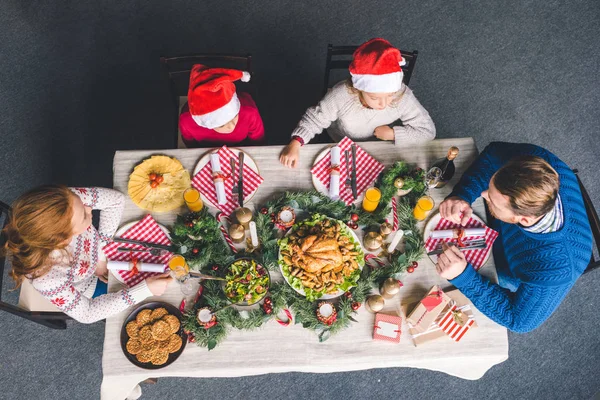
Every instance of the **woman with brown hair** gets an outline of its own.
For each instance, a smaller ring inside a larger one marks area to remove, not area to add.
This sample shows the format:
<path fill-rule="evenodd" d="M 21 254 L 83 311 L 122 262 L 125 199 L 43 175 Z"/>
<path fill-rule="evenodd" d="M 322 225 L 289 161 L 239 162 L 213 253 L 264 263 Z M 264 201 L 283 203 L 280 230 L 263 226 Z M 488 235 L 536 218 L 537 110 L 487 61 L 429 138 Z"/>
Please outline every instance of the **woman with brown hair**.
<path fill-rule="evenodd" d="M 79 322 L 92 323 L 124 310 L 152 295 L 161 295 L 171 279 L 165 274 L 149 278 L 135 286 L 114 293 L 106 294 L 106 285 L 108 274 L 106 258 L 102 252 L 102 247 L 110 241 L 120 222 L 125 197 L 118 191 L 100 188 L 70 188 L 60 185 L 49 185 L 36 188 L 22 195 L 14 202 L 9 220 L 3 231 L 7 242 L 1 251 L 6 254 L 12 265 L 11 275 L 18 288 L 25 279 L 29 279 L 33 287 L 61 310 Z M 97 231 L 92 224 L 92 209 L 100 210 L 100 223 Z"/>
<path fill-rule="evenodd" d="M 349 69 L 352 78 L 335 85 L 316 106 L 308 109 L 293 132 L 291 141 L 281 152 L 280 161 L 283 165 L 293 168 L 297 166 L 301 146 L 308 142 L 325 129 L 334 141 L 338 142 L 346 136 L 355 141 L 378 140 L 393 141 L 397 145 L 434 140 L 436 132 L 434 124 L 429 114 L 416 98 L 411 89 L 404 85 L 402 67 L 404 61 L 399 50 L 383 39 L 377 38 L 360 45 L 354 53 Z"/>

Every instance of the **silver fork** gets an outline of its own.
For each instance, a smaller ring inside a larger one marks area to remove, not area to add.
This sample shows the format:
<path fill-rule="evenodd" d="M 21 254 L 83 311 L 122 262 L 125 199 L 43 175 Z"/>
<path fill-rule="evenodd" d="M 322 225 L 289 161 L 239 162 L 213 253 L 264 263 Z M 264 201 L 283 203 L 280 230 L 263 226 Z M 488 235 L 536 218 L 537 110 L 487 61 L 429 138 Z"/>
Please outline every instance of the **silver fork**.
<path fill-rule="evenodd" d="M 231 177 L 233 180 L 234 184 L 232 188 L 232 194 L 234 199 L 237 199 L 239 194 L 239 189 L 237 181 L 235 177 L 235 158 L 231 157 L 230 159 L 231 171 Z"/>
<path fill-rule="evenodd" d="M 347 178 L 345 182 L 346 187 L 350 187 L 351 185 L 351 180 L 349 172 L 350 170 L 349 154 L 349 150 L 345 150 L 346 171 Z"/>
<path fill-rule="evenodd" d="M 120 247 L 119 246 L 118 251 L 127 252 L 143 252 L 148 253 L 153 256 L 155 257 L 159 257 L 165 254 L 167 250 L 155 249 L 157 248 L 136 249 L 132 249 L 124 247 Z"/>

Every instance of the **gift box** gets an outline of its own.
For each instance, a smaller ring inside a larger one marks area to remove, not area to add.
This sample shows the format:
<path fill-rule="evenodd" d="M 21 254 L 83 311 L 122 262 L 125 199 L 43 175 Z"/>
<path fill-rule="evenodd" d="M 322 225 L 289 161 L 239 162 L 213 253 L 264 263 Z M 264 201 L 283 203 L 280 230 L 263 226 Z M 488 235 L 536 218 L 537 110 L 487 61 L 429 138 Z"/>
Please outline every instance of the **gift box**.
<path fill-rule="evenodd" d="M 425 332 L 444 310 L 451 299 L 442 291 L 440 287 L 436 285 L 428 292 L 414 308 L 406 319 L 407 323 L 413 328 L 420 332 Z"/>
<path fill-rule="evenodd" d="M 445 313 L 440 314 L 436 320 L 429 326 L 427 330 L 423 331 L 417 329 L 409 326 L 408 332 L 412 339 L 415 346 L 418 346 L 437 339 L 450 336 L 439 326 L 442 320 L 454 307 L 454 311 L 458 310 L 463 314 L 462 318 L 468 322 L 469 326 L 465 331 L 473 329 L 477 327 L 477 323 L 473 318 L 473 314 L 470 302 L 459 290 L 455 289 L 447 292 L 446 294 L 451 300 L 453 304 Z M 404 313 L 413 306 L 409 304 L 403 304 L 402 306 Z M 459 339 L 463 338 L 464 334 Z"/>
<path fill-rule="evenodd" d="M 398 316 L 380 313 L 377 313 L 375 319 L 374 325 L 373 340 L 379 340 L 388 341 L 396 343 L 400 342 L 402 318 Z"/>
<path fill-rule="evenodd" d="M 467 314 L 466 307 L 459 307 L 453 303 L 446 313 L 444 313 L 439 321 L 435 323 L 453 340 L 457 342 L 461 340 L 462 338 L 473 325 L 475 322 L 472 314 Z"/>

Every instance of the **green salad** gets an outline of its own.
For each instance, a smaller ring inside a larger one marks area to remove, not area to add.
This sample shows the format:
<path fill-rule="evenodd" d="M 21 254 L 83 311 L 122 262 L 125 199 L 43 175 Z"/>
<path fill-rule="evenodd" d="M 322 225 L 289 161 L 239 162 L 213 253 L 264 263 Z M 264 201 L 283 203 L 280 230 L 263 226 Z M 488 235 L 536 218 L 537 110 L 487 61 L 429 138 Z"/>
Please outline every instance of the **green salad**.
<path fill-rule="evenodd" d="M 227 281 L 225 285 L 224 291 L 229 300 L 234 303 L 246 302 L 248 305 L 258 302 L 265 294 L 269 287 L 269 276 L 265 268 L 257 264 L 255 260 L 249 259 L 239 259 L 231 264 L 225 277 Z"/>
<path fill-rule="evenodd" d="M 364 254 L 360 245 L 355 239 L 348 227 L 340 221 L 332 219 L 320 214 L 313 214 L 311 218 L 300 222 L 293 226 L 289 234 L 278 241 L 280 251 L 278 261 L 286 281 L 295 289 L 305 293 L 307 300 L 314 301 L 326 294 L 336 295 L 346 291 L 357 284 L 361 274 L 361 270 L 364 265 Z"/>

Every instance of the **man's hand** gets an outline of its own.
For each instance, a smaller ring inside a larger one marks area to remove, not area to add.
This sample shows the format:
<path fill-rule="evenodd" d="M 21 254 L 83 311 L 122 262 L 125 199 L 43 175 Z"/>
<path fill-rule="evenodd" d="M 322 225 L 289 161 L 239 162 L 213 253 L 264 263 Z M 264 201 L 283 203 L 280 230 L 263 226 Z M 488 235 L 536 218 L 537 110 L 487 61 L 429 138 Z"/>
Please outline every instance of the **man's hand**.
<path fill-rule="evenodd" d="M 446 199 L 440 204 L 439 209 L 442 218 L 455 223 L 459 223 L 463 226 L 467 223 L 472 215 L 472 209 L 470 204 L 464 200 L 458 197 L 454 196 Z"/>
<path fill-rule="evenodd" d="M 444 242 L 442 244 L 444 252 L 438 256 L 438 261 L 436 265 L 436 269 L 440 276 L 448 280 L 451 280 L 459 276 L 465 269 L 467 265 L 467 262 L 462 252 L 455 246 L 453 244 L 449 246 Z"/>
<path fill-rule="evenodd" d="M 393 128 L 391 128 L 386 125 L 382 125 L 384 126 L 380 126 L 375 129 L 374 134 L 378 139 L 387 141 L 394 140 L 395 137 Z"/>

